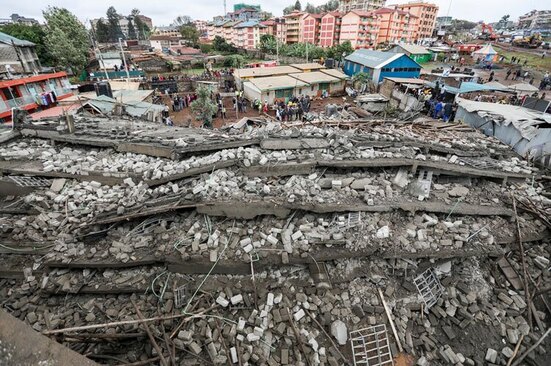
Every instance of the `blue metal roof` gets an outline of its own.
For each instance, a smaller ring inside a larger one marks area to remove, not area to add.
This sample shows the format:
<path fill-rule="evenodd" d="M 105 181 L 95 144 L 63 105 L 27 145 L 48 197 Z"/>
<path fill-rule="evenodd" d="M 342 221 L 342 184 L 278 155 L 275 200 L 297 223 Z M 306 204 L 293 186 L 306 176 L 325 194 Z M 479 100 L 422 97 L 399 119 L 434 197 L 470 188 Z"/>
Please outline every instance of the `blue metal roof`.
<path fill-rule="evenodd" d="M 260 27 L 266 27 L 263 25 L 259 24 L 259 21 L 257 20 L 250 20 L 241 23 L 233 27 L 236 28 L 242 28 L 259 26 Z"/>
<path fill-rule="evenodd" d="M 353 62 L 359 64 L 363 65 L 369 68 L 379 68 L 403 56 L 408 57 L 407 55 L 399 53 L 389 52 L 376 51 L 364 49 L 359 49 L 345 58 L 345 60 Z"/>

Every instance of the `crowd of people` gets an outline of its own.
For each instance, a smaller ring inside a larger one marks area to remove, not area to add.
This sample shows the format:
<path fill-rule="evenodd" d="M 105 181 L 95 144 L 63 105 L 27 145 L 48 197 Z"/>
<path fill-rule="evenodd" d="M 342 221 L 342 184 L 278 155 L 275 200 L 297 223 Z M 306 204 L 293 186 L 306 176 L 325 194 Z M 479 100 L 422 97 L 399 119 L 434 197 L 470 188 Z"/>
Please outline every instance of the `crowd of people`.
<path fill-rule="evenodd" d="M 436 119 L 441 119 L 445 122 L 450 122 L 454 121 L 456 110 L 457 112 L 457 106 L 454 102 L 452 97 L 449 96 L 446 92 L 445 86 L 440 86 L 438 82 L 437 82 L 434 88 L 420 88 L 418 91 L 418 100 L 424 103 L 424 112 L 430 117 Z"/>
<path fill-rule="evenodd" d="M 276 120 L 280 121 L 287 121 L 302 120 L 304 114 L 310 111 L 311 104 L 311 100 L 309 96 L 305 97 L 301 95 L 300 97 L 293 96 L 286 104 L 285 101 L 281 101 L 275 105 Z"/>

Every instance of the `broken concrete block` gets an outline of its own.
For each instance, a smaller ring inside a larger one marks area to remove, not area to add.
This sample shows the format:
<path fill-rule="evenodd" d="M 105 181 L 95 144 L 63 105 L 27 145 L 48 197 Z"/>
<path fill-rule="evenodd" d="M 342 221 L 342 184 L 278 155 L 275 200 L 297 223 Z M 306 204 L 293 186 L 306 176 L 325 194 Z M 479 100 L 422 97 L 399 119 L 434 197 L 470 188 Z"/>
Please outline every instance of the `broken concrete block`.
<path fill-rule="evenodd" d="M 498 354 L 496 350 L 489 348 L 488 348 L 485 356 L 485 360 L 491 363 L 494 363 L 498 360 L 497 359 Z"/>
<path fill-rule="evenodd" d="M 405 188 L 408 184 L 409 183 L 408 176 L 408 172 L 405 168 L 401 168 L 397 173 L 392 183 L 401 188 Z"/>
<path fill-rule="evenodd" d="M 221 296 L 220 296 L 216 299 L 216 303 L 217 303 L 223 307 L 227 307 L 229 305 L 229 301 Z"/>
<path fill-rule="evenodd" d="M 295 321 L 298 321 L 302 319 L 305 315 L 305 313 L 303 309 L 301 309 L 299 310 L 293 314 Z"/>
<path fill-rule="evenodd" d="M 385 225 L 385 226 L 382 227 L 378 229 L 378 230 L 376 233 L 376 237 L 379 238 L 388 238 L 390 235 L 390 231 L 389 227 Z"/>
<path fill-rule="evenodd" d="M 235 305 L 241 303 L 243 300 L 243 296 L 240 294 L 238 294 L 230 298 L 232 305 Z"/>
<path fill-rule="evenodd" d="M 58 179 L 54 179 L 50 187 L 50 190 L 57 193 L 61 192 L 66 183 L 66 179 L 62 178 Z"/>
<path fill-rule="evenodd" d="M 123 183 L 130 187 L 135 187 L 136 185 L 132 179 L 132 177 L 131 179 L 130 177 L 125 179 L 124 178 Z M 95 187 L 97 188 L 101 187 L 101 183 L 99 187 Z M 95 182 L 91 182 L 90 184 L 91 184 Z"/>
<path fill-rule="evenodd" d="M 465 187 L 461 186 L 455 186 L 452 190 L 448 191 L 449 196 L 452 197 L 463 197 L 469 194 L 469 189 Z"/>
<path fill-rule="evenodd" d="M 340 320 L 335 320 L 331 325 L 331 335 L 333 335 L 337 341 L 339 345 L 345 345 L 347 341 L 348 337 L 348 333 L 346 324 Z"/>

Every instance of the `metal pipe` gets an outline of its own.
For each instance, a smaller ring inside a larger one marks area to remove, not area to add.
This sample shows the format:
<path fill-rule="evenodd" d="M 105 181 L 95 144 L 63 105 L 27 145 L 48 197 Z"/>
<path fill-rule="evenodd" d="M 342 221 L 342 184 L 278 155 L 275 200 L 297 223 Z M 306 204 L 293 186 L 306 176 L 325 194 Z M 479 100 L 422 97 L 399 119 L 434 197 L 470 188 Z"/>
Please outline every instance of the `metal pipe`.
<path fill-rule="evenodd" d="M 125 70 L 126 70 L 127 80 L 128 81 L 130 77 L 129 76 L 128 64 L 127 64 L 124 52 L 122 45 L 122 38 L 119 38 L 119 47 L 120 45 L 121 52 L 123 59 Z"/>

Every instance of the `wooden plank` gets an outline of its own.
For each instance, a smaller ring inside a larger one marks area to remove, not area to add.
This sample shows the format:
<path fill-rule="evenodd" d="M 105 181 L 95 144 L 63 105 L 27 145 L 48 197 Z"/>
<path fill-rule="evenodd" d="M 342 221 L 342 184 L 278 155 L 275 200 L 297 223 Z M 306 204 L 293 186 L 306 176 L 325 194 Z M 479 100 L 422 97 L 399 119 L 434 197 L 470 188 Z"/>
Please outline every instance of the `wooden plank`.
<path fill-rule="evenodd" d="M 515 290 L 523 290 L 524 287 L 520 278 L 508 260 L 503 256 L 498 259 L 497 264 L 510 284 L 512 285 Z"/>

